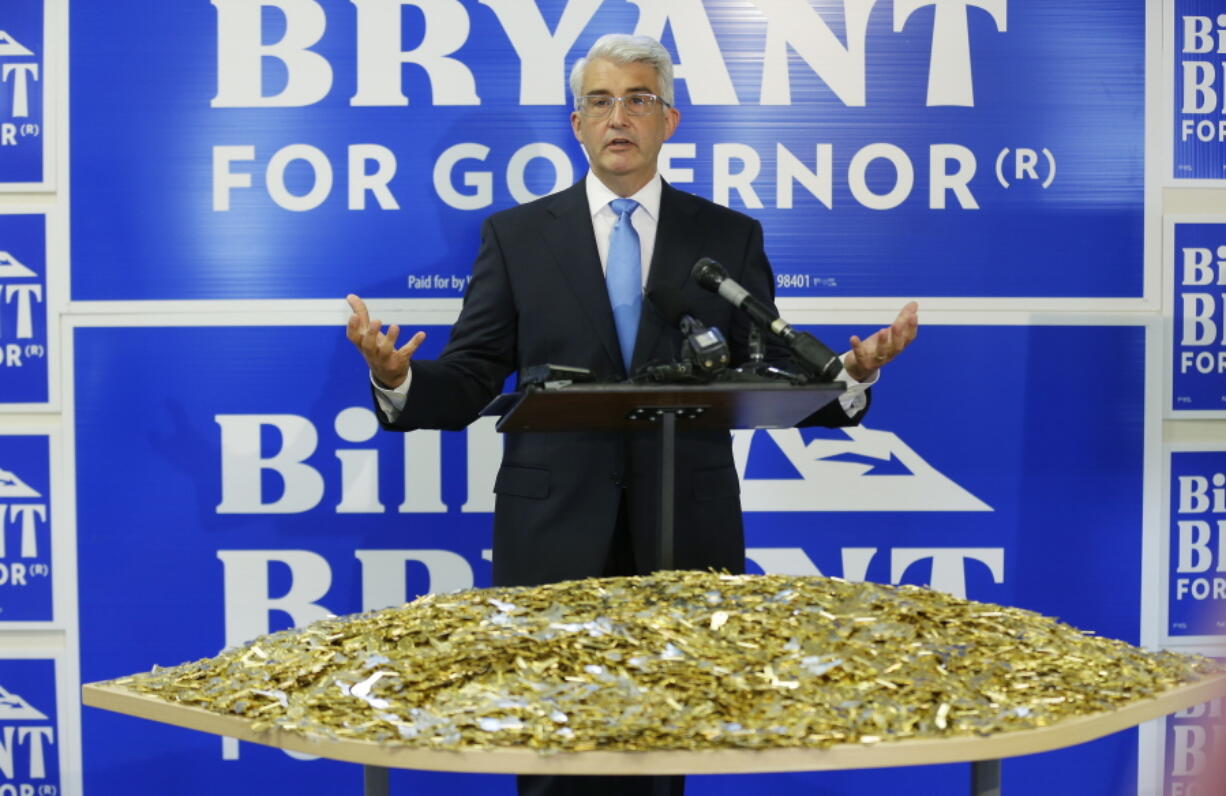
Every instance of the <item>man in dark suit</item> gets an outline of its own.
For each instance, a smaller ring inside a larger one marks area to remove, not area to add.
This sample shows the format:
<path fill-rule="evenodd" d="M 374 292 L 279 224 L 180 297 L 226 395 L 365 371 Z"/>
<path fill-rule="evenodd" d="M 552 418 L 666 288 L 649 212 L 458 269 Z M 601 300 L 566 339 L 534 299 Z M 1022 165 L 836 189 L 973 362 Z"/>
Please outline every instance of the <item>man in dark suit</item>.
<path fill-rule="evenodd" d="M 464 307 L 438 360 L 409 362 L 425 335 L 420 332 L 397 350 L 398 326 L 384 332 L 355 295 L 347 334 L 370 366 L 380 422 L 388 429 L 464 428 L 501 389 L 507 376 L 528 366 L 547 363 L 585 367 L 601 381 L 622 381 L 647 362 L 673 360 L 681 341 L 680 332 L 641 298 L 659 286 L 678 290 L 689 312 L 728 337 L 734 363 L 747 360 L 748 321 L 721 298 L 698 287 L 690 277 L 691 264 L 704 255 L 722 263 L 734 279 L 767 304 L 773 301 L 773 280 L 758 221 L 666 185 L 655 170 L 660 146 L 674 133 L 681 116 L 673 105 L 672 68 L 667 51 L 647 37 L 612 35 L 601 38 L 571 74 L 573 131 L 589 156 L 591 169 L 584 181 L 556 194 L 495 214 L 486 220 Z M 590 576 L 644 574 L 654 570 L 659 462 L 655 433 L 542 432 L 507 435 L 503 461 L 495 483 L 494 585 L 529 585 Z M 744 547 L 738 482 L 728 432 L 680 432 L 677 443 L 675 567 L 744 571 Z M 890 326 L 862 341 L 855 336 L 844 360 L 848 393 L 811 419 L 832 427 L 857 423 L 868 405 L 867 384 L 875 381 L 877 369 L 907 346 L 916 334 L 916 308 L 912 302 Z M 625 778 L 610 785 L 562 777 L 545 789 L 521 781 L 521 792 L 629 793 Z M 667 787 L 679 793 L 680 777 Z"/>

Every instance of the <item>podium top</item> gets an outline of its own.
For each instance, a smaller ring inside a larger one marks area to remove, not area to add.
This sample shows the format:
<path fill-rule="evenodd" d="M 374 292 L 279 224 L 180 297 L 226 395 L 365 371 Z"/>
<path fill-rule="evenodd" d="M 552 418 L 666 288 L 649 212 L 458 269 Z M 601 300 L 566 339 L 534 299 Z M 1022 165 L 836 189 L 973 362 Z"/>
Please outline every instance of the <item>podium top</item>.
<path fill-rule="evenodd" d="M 503 432 L 549 431 L 626 431 L 655 429 L 663 413 L 676 414 L 678 430 L 724 430 L 738 428 L 786 428 L 794 426 L 844 392 L 843 384 L 796 385 L 777 383 L 724 383 L 705 385 L 675 385 L 587 384 L 548 389 L 530 388 L 524 391 L 500 395 L 482 411 L 482 415 L 502 415 L 496 430 Z"/>

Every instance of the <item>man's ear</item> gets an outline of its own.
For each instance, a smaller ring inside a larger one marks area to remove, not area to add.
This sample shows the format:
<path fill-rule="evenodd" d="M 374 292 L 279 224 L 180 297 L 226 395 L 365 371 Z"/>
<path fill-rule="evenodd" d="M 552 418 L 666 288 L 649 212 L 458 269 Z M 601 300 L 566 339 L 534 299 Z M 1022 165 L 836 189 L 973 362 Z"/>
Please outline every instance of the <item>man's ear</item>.
<path fill-rule="evenodd" d="M 581 118 L 578 111 L 571 111 L 570 118 L 573 133 L 576 139 L 582 142 L 582 139 L 580 133 L 580 122 Z"/>
<path fill-rule="evenodd" d="M 664 140 L 670 139 L 679 125 L 680 119 L 680 111 L 673 107 L 668 107 L 665 112 L 666 130 Z"/>

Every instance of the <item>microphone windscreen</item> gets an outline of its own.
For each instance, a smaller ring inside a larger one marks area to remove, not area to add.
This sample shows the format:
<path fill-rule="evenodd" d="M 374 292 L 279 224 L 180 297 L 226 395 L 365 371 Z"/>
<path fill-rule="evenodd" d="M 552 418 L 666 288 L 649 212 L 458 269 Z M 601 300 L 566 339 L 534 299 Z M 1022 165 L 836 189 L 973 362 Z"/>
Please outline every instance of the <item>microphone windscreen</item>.
<path fill-rule="evenodd" d="M 647 299 L 653 306 L 667 325 L 675 327 L 680 325 L 683 316 L 689 313 L 689 309 L 686 305 L 681 293 L 677 288 L 666 285 L 661 285 L 653 288 L 647 295 Z"/>
<path fill-rule="evenodd" d="M 726 271 L 718 262 L 710 258 L 704 257 L 696 262 L 692 270 L 692 275 L 697 283 L 702 287 L 713 292 L 717 292 L 721 283 L 729 277 Z"/>

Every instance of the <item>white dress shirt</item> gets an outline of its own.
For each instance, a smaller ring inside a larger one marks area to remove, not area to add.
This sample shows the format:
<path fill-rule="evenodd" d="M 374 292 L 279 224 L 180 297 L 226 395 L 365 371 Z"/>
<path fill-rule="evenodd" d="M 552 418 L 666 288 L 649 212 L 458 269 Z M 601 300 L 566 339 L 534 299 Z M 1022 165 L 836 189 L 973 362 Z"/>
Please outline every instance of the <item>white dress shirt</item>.
<path fill-rule="evenodd" d="M 640 204 L 631 215 L 631 223 L 638 237 L 640 247 L 642 285 L 646 286 L 655 243 L 662 190 L 662 179 L 658 173 L 642 188 L 629 198 Z M 600 181 L 590 170 L 585 180 L 585 186 L 602 272 L 607 272 L 607 261 L 612 231 L 618 218 L 610 203 L 620 197 Z"/>

